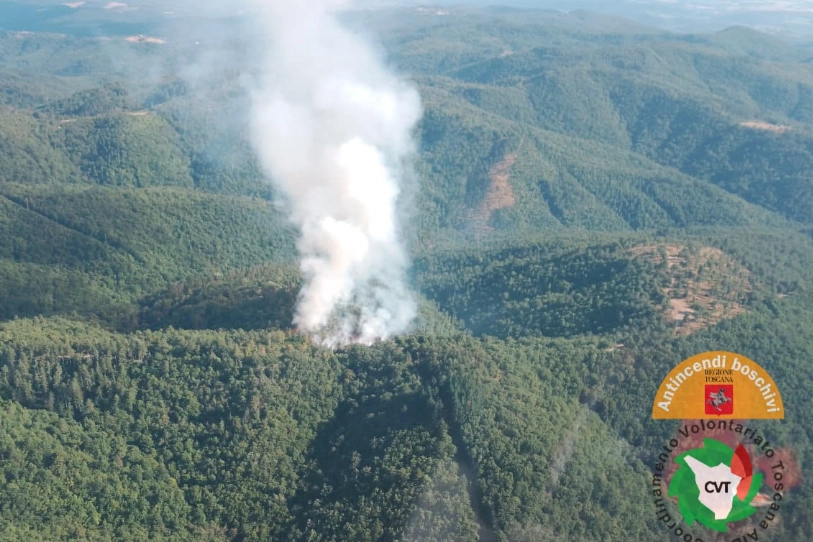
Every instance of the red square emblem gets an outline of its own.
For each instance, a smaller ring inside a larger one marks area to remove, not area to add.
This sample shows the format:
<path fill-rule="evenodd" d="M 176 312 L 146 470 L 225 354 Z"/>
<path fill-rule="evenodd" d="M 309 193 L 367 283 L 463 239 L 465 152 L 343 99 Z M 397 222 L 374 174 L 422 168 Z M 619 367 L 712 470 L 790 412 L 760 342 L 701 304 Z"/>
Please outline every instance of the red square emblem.
<path fill-rule="evenodd" d="M 733 384 L 724 385 L 713 384 L 711 385 L 705 385 L 705 413 L 711 415 L 729 415 L 733 414 Z"/>

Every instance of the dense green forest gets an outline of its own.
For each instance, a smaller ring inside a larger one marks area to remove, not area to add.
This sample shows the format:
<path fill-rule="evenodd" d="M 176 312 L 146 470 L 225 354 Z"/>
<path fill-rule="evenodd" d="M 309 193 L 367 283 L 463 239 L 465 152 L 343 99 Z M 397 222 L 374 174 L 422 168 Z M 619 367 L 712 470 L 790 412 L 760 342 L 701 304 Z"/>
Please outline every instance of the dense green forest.
<path fill-rule="evenodd" d="M 172 36 L 176 15 L 161 19 L 153 2 L 128 15 L 95 7 L 75 9 L 42 0 L 43 12 L 3 5 L 0 38 L 0 541 L 182 541 L 241 542 L 318 540 L 439 542 L 668 540 L 669 533 L 656 519 L 648 488 L 653 455 L 677 426 L 650 420 L 651 401 L 662 377 L 682 358 L 710 349 L 739 351 L 769 370 L 783 390 L 786 420 L 759 427 L 784 449 L 794 469 L 771 540 L 807 541 L 811 531 L 813 432 L 808 421 L 813 342 L 813 66 L 808 52 L 747 28 L 734 28 L 712 35 L 677 35 L 601 14 L 461 8 L 438 11 L 394 8 L 347 14 L 347 25 L 375 30 L 389 61 L 417 84 L 424 105 L 412 182 L 404 187 L 414 208 L 406 232 L 420 314 L 410 334 L 365 347 L 325 350 L 292 328 L 292 317 L 301 281 L 296 255 L 297 232 L 286 217 L 286 203 L 263 177 L 249 144 L 241 55 L 191 75 L 222 44 Z M 163 36 L 164 42 L 145 42 L 138 34 Z"/>

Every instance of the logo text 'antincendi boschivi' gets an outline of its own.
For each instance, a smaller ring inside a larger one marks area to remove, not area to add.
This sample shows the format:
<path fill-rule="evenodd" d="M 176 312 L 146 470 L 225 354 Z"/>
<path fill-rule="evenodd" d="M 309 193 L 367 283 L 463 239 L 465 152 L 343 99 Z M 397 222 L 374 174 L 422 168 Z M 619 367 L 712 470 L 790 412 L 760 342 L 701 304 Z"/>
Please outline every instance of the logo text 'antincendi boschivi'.
<path fill-rule="evenodd" d="M 748 419 L 784 419 L 784 405 L 778 387 L 765 369 L 745 356 L 725 351 L 714 351 L 695 355 L 679 363 L 661 383 L 652 406 L 653 419 L 682 419 L 675 435 L 655 453 L 651 489 L 658 520 L 678 539 L 687 542 L 703 542 L 703 529 L 716 540 L 719 536 L 708 532 L 726 533 L 731 542 L 762 539 L 760 534 L 774 525 L 786 488 L 794 482 L 797 466 L 786 449 L 775 449 L 760 427 L 749 426 Z"/>
<path fill-rule="evenodd" d="M 784 409 L 780 393 L 776 384 L 765 369 L 755 362 L 739 354 L 722 351 L 714 351 L 697 355 L 685 360 L 673 369 L 662 382 L 653 404 L 652 415 L 654 419 L 718 419 L 722 418 L 751 419 L 784 419 Z"/>

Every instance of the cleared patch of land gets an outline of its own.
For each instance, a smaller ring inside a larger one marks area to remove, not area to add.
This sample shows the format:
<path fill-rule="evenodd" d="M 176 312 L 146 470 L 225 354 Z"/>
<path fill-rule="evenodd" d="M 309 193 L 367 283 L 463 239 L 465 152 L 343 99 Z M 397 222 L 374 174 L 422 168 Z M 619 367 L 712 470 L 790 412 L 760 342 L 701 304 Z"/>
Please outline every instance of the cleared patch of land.
<path fill-rule="evenodd" d="M 510 182 L 511 169 L 517 158 L 517 153 L 511 153 L 506 155 L 502 161 L 493 166 L 489 172 L 490 184 L 486 196 L 483 201 L 481 208 L 482 212 L 487 213 L 489 217 L 494 211 L 505 208 L 512 207 L 515 203 L 515 197 Z"/>
<path fill-rule="evenodd" d="M 741 122 L 739 126 L 750 129 L 774 132 L 775 133 L 783 133 L 788 131 L 792 128 L 790 126 L 774 124 L 765 122 L 757 121 L 747 121 L 745 122 Z"/>
<path fill-rule="evenodd" d="M 637 258 L 645 258 L 667 271 L 669 284 L 662 290 L 668 301 L 663 308 L 668 319 L 676 324 L 676 335 L 688 335 L 745 312 L 744 304 L 748 296 L 753 290 L 748 270 L 718 248 L 706 247 L 696 248 L 677 245 L 642 245 L 631 249 L 628 253 Z"/>
<path fill-rule="evenodd" d="M 132 43 L 141 43 L 164 44 L 168 43 L 164 39 L 147 36 L 141 35 L 137 36 L 128 36 L 124 40 Z"/>
<path fill-rule="evenodd" d="M 481 237 L 492 230 L 489 222 L 493 213 L 498 210 L 512 207 L 516 202 L 516 198 L 510 182 L 512 168 L 517 158 L 518 150 L 517 151 L 505 154 L 502 160 L 492 166 L 488 173 L 489 184 L 484 197 L 478 208 L 468 210 L 468 218 L 471 229 L 477 237 Z"/>

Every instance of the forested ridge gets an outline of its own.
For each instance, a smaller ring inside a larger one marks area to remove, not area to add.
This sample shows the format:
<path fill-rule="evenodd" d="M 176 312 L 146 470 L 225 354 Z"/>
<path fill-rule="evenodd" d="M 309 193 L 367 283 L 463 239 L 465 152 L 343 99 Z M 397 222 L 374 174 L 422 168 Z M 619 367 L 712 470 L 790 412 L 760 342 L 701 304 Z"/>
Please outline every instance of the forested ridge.
<path fill-rule="evenodd" d="M 710 35 L 677 35 L 595 13 L 452 8 L 441 13 L 397 8 L 347 14 L 346 23 L 376 30 L 389 61 L 416 82 L 426 109 L 416 134 L 419 150 L 404 192 L 413 206 L 405 232 L 420 315 L 411 333 L 369 346 L 326 351 L 292 328 L 292 316 L 301 281 L 287 204 L 261 174 L 248 140 L 240 62 L 190 78 L 188 69 L 219 45 L 169 38 L 165 44 L 123 41 L 130 34 L 168 35 L 171 24 L 145 6 L 126 21 L 111 11 L 50 6 L 38 20 L 27 8 L 2 7 L 13 16 L 0 38 L 0 540 L 328 541 L 666 541 L 647 492 L 653 455 L 677 426 L 650 420 L 651 401 L 661 379 L 678 361 L 705 350 L 732 350 L 768 368 L 782 390 L 787 411 L 784 422 L 760 425 L 798 469 L 769 540 L 808 541 L 811 529 L 813 434 L 807 420 L 813 350 L 813 176 L 813 69 L 806 51 L 742 27 Z"/>

